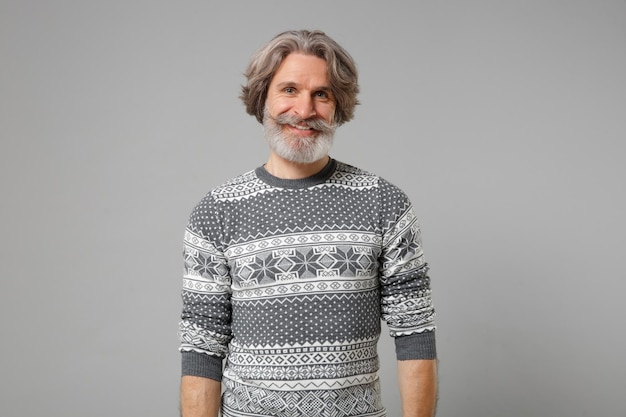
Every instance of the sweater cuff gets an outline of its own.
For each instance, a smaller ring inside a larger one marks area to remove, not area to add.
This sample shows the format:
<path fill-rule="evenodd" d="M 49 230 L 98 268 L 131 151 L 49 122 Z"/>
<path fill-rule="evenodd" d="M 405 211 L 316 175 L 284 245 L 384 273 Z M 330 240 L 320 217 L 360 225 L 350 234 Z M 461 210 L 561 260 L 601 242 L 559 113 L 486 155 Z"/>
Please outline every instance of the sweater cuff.
<path fill-rule="evenodd" d="M 416 360 L 421 359 L 428 360 L 437 359 L 435 337 L 435 331 L 423 331 L 425 332 L 395 337 L 396 356 L 398 360 Z"/>
<path fill-rule="evenodd" d="M 213 379 L 218 381 L 222 381 L 222 359 L 223 358 L 211 355 L 192 351 L 182 352 L 182 375 L 198 376 Z"/>

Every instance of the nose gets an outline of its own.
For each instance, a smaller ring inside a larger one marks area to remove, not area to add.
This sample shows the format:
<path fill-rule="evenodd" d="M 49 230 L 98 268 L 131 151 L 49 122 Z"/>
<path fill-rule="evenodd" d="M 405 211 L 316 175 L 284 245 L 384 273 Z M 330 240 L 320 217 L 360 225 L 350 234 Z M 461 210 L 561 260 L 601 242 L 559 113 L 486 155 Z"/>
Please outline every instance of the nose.
<path fill-rule="evenodd" d="M 298 117 L 303 119 L 307 119 L 316 115 L 315 107 L 315 103 L 312 97 L 307 94 L 300 94 L 297 98 L 294 107 L 294 111 Z"/>

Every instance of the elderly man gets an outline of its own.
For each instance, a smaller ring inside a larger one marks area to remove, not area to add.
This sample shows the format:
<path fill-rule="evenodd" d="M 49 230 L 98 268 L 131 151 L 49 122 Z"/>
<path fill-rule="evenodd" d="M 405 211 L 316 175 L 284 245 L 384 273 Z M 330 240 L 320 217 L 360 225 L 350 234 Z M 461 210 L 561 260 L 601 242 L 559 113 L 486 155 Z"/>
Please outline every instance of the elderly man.
<path fill-rule="evenodd" d="M 270 152 L 266 163 L 211 190 L 192 211 L 184 240 L 185 270 L 182 293 L 183 309 L 180 330 L 182 361 L 181 405 L 183 417 L 206 416 L 286 417 L 309 416 L 387 416 L 380 398 L 378 346 L 382 316 L 395 340 L 403 416 L 433 416 L 436 399 L 436 358 L 434 316 L 427 265 L 423 256 L 419 227 L 411 202 L 402 191 L 384 179 L 328 157 L 336 127 L 352 119 L 358 94 L 357 69 L 349 53 L 321 31 L 289 31 L 276 36 L 251 59 L 241 97 L 249 113 L 263 124 Z"/>

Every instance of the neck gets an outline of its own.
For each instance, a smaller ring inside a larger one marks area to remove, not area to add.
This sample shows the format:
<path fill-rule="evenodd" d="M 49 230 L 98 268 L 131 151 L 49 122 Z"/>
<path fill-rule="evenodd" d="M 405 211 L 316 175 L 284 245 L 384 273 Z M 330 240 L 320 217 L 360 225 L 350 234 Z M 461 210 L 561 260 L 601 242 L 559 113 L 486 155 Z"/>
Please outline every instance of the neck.
<path fill-rule="evenodd" d="M 290 161 L 283 158 L 272 152 L 270 152 L 270 156 L 265 166 L 266 171 L 277 178 L 286 179 L 301 179 L 309 177 L 321 171 L 330 160 L 329 156 L 326 156 L 317 161 L 310 163 L 299 163 Z"/>

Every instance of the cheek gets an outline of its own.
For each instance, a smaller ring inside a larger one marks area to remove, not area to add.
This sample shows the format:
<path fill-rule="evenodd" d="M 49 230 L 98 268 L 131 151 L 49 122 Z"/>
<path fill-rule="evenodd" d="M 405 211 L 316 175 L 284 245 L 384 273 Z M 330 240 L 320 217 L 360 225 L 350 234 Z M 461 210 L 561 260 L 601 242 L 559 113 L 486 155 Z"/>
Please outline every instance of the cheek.
<path fill-rule="evenodd" d="M 267 104 L 270 113 L 272 116 L 276 116 L 285 112 L 289 110 L 290 106 L 289 107 L 289 102 L 286 100 L 276 99 L 270 100 L 268 97 Z"/>
<path fill-rule="evenodd" d="M 335 106 L 333 105 L 324 105 L 317 109 L 316 111 L 319 116 L 323 118 L 326 122 L 330 123 L 334 120 L 335 112 Z"/>

